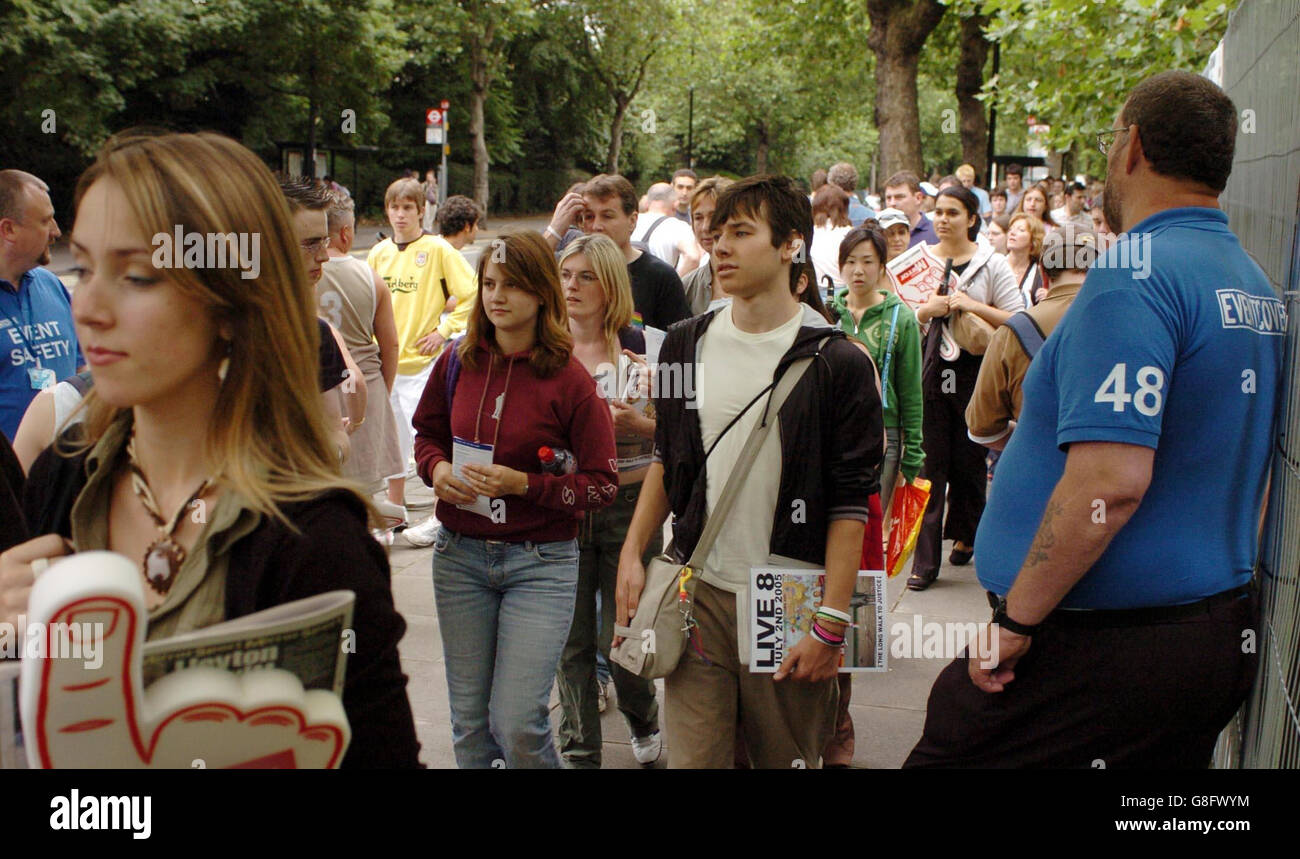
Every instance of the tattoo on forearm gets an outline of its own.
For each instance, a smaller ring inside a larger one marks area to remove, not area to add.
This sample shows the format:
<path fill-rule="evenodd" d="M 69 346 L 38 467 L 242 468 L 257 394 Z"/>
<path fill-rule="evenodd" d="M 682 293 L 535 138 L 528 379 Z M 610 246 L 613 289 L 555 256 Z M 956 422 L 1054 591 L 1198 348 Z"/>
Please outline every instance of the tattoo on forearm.
<path fill-rule="evenodd" d="M 1046 561 L 1055 545 L 1054 520 L 1060 516 L 1063 511 L 1063 505 L 1059 502 L 1049 500 L 1039 528 L 1024 563 L 1024 568 L 1030 568 Z"/>

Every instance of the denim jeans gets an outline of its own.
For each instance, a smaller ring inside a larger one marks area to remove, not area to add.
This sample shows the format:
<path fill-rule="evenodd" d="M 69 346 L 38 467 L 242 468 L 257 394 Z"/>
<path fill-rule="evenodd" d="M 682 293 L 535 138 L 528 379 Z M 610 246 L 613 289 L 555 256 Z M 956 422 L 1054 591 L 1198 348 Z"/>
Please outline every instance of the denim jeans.
<path fill-rule="evenodd" d="M 580 560 L 576 605 L 557 677 L 562 713 L 558 730 L 559 746 L 567 766 L 574 768 L 600 768 L 603 738 L 597 700 L 597 656 L 609 655 L 615 619 L 615 592 L 620 552 L 642 487 L 639 483 L 620 487 L 612 505 L 586 514 L 579 538 Z M 610 667 L 619 709 L 634 737 L 645 737 L 659 730 L 655 684 L 611 662 Z M 659 553 L 661 539 L 657 532 L 647 547 L 643 563 Z"/>
<path fill-rule="evenodd" d="M 504 543 L 468 537 L 441 527 L 436 537 L 432 564 L 436 606 L 444 652 L 455 757 L 460 768 L 558 768 L 561 764 L 554 746 L 549 717 L 549 696 L 573 614 L 578 573 L 578 541 Z"/>

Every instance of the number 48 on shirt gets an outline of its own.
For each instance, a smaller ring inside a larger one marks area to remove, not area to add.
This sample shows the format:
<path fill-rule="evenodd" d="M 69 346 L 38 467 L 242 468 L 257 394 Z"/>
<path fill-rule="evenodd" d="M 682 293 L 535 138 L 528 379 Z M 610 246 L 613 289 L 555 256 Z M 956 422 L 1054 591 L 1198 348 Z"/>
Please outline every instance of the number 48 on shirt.
<path fill-rule="evenodd" d="M 1161 411 L 1163 398 L 1162 391 L 1165 381 L 1164 372 L 1158 367 L 1147 365 L 1138 370 L 1135 377 L 1137 388 L 1135 394 L 1128 394 L 1127 389 L 1128 372 L 1126 363 L 1116 363 L 1094 395 L 1094 403 L 1111 403 L 1114 412 L 1123 412 L 1130 402 L 1139 413 L 1148 416 L 1155 416 Z"/>

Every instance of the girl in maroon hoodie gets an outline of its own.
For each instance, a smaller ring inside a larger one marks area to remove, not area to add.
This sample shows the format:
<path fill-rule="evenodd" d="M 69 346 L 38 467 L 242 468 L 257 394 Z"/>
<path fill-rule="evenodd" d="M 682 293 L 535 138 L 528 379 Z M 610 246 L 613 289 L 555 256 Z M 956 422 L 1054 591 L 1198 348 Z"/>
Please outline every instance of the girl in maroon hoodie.
<path fill-rule="evenodd" d="M 433 578 L 447 676 L 455 753 L 459 767 L 559 767 L 548 716 L 548 696 L 573 615 L 578 572 L 577 532 L 582 511 L 608 506 L 617 494 L 617 465 L 611 416 L 589 373 L 574 356 L 555 256 L 538 233 L 527 231 L 501 236 L 478 262 L 479 295 L 464 338 L 439 356 L 414 417 L 417 470 L 439 499 L 435 514 L 442 525 L 434 543 Z M 569 473 L 545 473 L 538 456 L 542 447 L 571 452 L 574 465 Z"/>

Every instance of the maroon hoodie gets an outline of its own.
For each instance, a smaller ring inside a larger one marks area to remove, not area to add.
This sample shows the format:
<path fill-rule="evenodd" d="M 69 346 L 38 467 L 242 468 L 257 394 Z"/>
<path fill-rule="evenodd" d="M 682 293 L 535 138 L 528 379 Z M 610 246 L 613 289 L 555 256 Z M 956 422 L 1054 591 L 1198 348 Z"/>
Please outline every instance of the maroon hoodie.
<path fill-rule="evenodd" d="M 432 485 L 432 473 L 439 462 L 452 460 L 452 436 L 488 444 L 496 443 L 492 462 L 529 474 L 526 496 L 506 495 L 505 522 L 498 523 L 439 499 L 434 514 L 451 531 L 476 538 L 520 542 L 552 542 L 576 538 L 582 511 L 610 505 L 617 492 L 616 450 L 609 407 L 597 392 L 593 378 L 576 357 L 548 379 L 540 377 L 528 361 L 528 351 L 494 359 L 481 339 L 475 354 L 477 368 L 461 363 L 450 416 L 447 407 L 447 375 L 450 347 L 436 360 L 413 419 L 417 470 L 426 485 Z M 572 451 L 577 461 L 577 471 L 566 476 L 542 473 L 537 450 L 543 446 Z M 493 415 L 503 393 L 499 427 Z"/>

